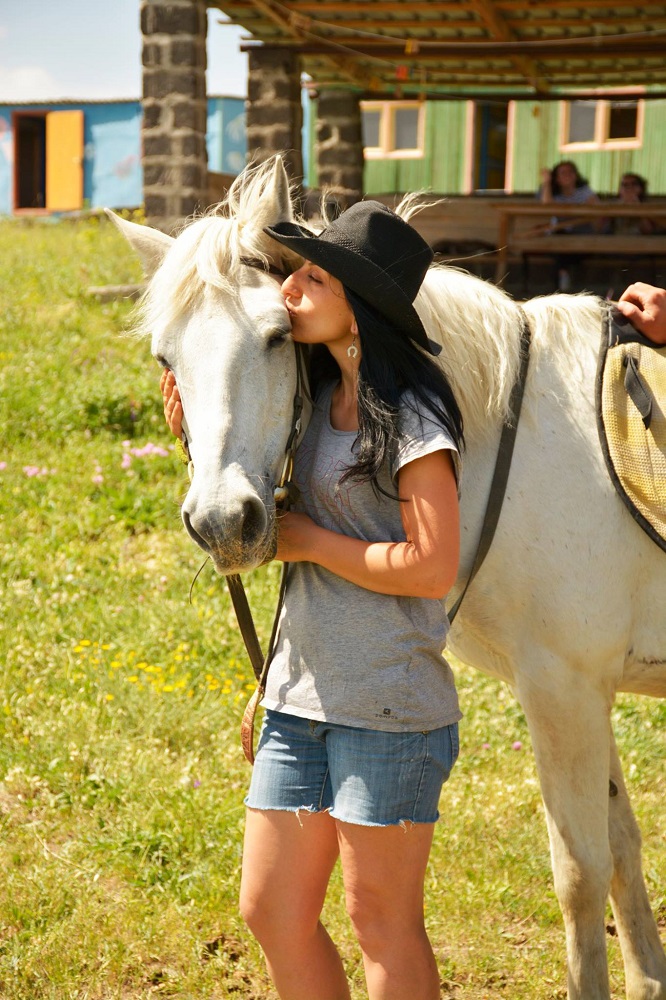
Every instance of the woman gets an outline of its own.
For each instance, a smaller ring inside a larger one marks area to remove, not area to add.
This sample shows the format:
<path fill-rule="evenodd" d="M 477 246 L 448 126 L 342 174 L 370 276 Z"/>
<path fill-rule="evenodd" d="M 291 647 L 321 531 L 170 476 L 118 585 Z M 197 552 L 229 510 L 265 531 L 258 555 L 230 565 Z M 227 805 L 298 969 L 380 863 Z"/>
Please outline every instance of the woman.
<path fill-rule="evenodd" d="M 637 205 L 647 202 L 648 183 L 643 176 L 629 172 L 622 175 L 618 192 L 618 199 L 621 204 L 632 205 Z M 659 225 L 647 216 L 637 217 L 619 217 L 614 220 L 614 232 L 629 235 L 654 235 L 660 231 Z"/>
<path fill-rule="evenodd" d="M 599 203 L 599 198 L 589 186 L 587 181 L 581 174 L 573 161 L 566 160 L 558 163 L 552 169 L 546 168 L 542 171 L 542 182 L 539 192 L 539 199 L 544 204 L 567 204 L 582 205 Z M 555 215 L 551 220 L 548 232 L 573 233 L 581 234 L 606 231 L 608 227 L 607 220 L 599 219 L 592 223 L 587 222 L 566 224 L 566 220 L 559 219 Z M 559 255 L 556 260 L 557 280 L 558 291 L 569 292 L 572 288 L 572 271 L 581 260 L 578 254 Z"/>
<path fill-rule="evenodd" d="M 266 231 L 307 261 L 281 286 L 296 341 L 311 345 L 314 413 L 296 456 L 295 477 L 301 496 L 299 510 L 280 517 L 277 558 L 292 564 L 277 649 L 268 675 L 264 721 L 248 796 L 241 894 L 241 912 L 264 950 L 271 976 L 282 1000 L 348 1000 L 350 994 L 340 956 L 320 920 L 330 874 L 340 857 L 348 908 L 362 952 L 369 1000 L 434 1000 L 439 997 L 439 975 L 424 924 L 424 881 L 441 788 L 457 759 L 459 710 L 452 672 L 441 656 L 448 628 L 443 599 L 456 578 L 459 546 L 457 473 L 463 421 L 446 378 L 431 356 L 439 350 L 428 339 L 413 303 L 433 254 L 412 227 L 377 202 L 355 204 L 318 236 L 292 223 L 282 223 Z M 164 374 L 163 387 L 169 424 L 178 433 L 181 413 L 171 374 Z"/>

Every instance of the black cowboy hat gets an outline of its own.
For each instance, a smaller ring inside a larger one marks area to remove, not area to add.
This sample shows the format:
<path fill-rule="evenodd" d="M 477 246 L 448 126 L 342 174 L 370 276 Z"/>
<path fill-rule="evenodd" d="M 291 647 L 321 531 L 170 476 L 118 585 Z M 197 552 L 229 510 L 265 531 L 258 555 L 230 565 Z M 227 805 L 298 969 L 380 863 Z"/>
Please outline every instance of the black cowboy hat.
<path fill-rule="evenodd" d="M 293 222 L 281 222 L 263 231 L 307 260 L 322 267 L 367 302 L 431 354 L 440 354 L 441 347 L 429 339 L 413 304 L 434 255 L 430 247 L 412 227 L 384 205 L 375 201 L 362 201 L 351 206 L 318 235 Z"/>

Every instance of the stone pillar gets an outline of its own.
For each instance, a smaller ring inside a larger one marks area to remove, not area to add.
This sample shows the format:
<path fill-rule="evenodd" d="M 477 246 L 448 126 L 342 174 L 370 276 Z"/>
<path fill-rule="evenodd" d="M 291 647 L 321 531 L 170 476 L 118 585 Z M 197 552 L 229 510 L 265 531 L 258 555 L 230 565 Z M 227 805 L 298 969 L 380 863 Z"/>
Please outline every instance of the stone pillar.
<path fill-rule="evenodd" d="M 316 138 L 318 185 L 327 199 L 337 202 L 341 211 L 363 197 L 363 146 L 360 105 L 357 94 L 350 90 L 320 90 L 317 105 Z"/>
<path fill-rule="evenodd" d="M 302 141 L 302 117 L 300 74 L 300 62 L 297 55 L 286 49 L 264 46 L 250 50 L 247 116 L 246 120 L 248 156 L 249 162 L 260 163 L 277 153 L 282 154 L 290 177 L 293 181 L 300 182 L 303 176 Z"/>
<path fill-rule="evenodd" d="M 207 153 L 206 149 L 207 105 L 205 80 L 207 17 L 206 0 L 141 0 L 141 26 L 143 37 L 143 112 L 142 133 L 145 211 L 150 224 L 167 232 L 189 215 L 207 205 Z"/>

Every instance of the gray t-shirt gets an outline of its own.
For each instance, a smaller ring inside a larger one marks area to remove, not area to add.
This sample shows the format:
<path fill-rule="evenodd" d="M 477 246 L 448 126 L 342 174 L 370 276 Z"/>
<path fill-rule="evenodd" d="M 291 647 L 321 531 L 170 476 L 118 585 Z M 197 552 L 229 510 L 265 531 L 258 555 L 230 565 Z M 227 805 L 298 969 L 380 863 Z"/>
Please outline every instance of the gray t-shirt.
<path fill-rule="evenodd" d="M 449 628 L 443 601 L 378 594 L 347 581 L 313 562 L 298 562 L 290 569 L 276 652 L 269 671 L 264 707 L 310 719 L 385 731 L 424 731 L 450 724 L 461 718 L 452 670 L 441 655 Z M 367 541 L 405 541 L 399 501 L 375 495 L 370 484 L 351 479 L 339 485 L 344 469 L 355 461 L 352 451 L 357 432 L 337 431 L 330 424 L 332 383 L 323 387 L 296 457 L 294 477 L 301 494 L 299 507 L 324 528 Z M 458 469 L 458 455 L 450 435 L 426 413 L 419 415 L 403 404 L 400 413 L 400 434 L 390 470 L 383 469 L 378 480 L 388 493 L 397 493 L 397 471 L 410 461 L 442 449 L 451 450 Z"/>

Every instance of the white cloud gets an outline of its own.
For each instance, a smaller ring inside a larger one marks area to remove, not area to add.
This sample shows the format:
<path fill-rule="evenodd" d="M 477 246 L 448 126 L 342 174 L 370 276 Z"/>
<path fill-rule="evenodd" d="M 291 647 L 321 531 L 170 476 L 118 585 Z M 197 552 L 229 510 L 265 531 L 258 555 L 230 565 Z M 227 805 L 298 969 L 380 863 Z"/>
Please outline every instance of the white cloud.
<path fill-rule="evenodd" d="M 5 103 L 32 101 L 55 100 L 63 97 L 63 89 L 48 71 L 38 66 L 24 65 L 13 68 L 0 67 L 0 102 Z"/>

